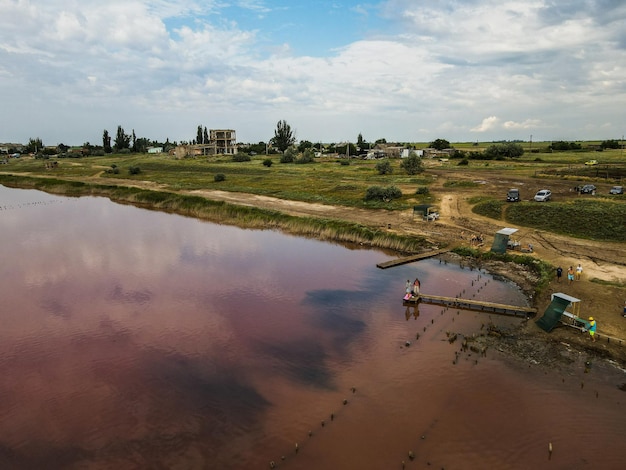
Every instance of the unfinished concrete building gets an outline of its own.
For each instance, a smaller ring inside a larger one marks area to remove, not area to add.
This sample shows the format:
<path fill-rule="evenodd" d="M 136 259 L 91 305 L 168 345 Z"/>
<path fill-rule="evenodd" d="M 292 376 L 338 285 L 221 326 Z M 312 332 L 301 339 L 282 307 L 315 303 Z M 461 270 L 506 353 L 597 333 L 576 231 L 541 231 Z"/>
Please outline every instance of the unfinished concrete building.
<path fill-rule="evenodd" d="M 236 130 L 226 129 L 228 130 L 220 129 L 211 129 L 209 135 L 209 143 L 210 153 L 216 154 L 237 155 Z"/>
<path fill-rule="evenodd" d="M 211 129 L 209 135 L 209 142 L 200 144 L 185 144 L 177 146 L 175 150 L 171 152 L 177 159 L 189 157 L 193 157 L 213 155 L 233 155 L 237 154 L 236 134 L 235 130 L 221 130 Z"/>

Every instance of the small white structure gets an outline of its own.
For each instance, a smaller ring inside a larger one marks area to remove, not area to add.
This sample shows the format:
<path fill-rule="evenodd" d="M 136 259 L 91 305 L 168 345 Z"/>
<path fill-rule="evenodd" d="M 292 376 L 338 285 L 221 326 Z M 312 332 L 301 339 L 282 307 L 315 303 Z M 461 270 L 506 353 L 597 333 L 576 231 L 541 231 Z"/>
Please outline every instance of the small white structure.
<path fill-rule="evenodd" d="M 159 154 L 163 152 L 163 147 L 148 147 L 147 151 L 149 155 L 150 154 Z"/>

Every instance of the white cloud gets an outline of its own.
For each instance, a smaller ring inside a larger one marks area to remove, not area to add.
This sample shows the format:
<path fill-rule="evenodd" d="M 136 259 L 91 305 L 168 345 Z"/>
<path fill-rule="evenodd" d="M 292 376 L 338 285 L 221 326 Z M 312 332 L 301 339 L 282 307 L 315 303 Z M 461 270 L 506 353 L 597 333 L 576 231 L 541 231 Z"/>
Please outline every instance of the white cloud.
<path fill-rule="evenodd" d="M 346 140 L 362 132 L 367 139 L 426 140 L 442 137 L 452 141 L 472 138 L 472 133 L 489 133 L 494 138 L 523 138 L 531 128 L 538 139 L 551 139 L 555 131 L 559 138 L 611 138 L 624 132 L 620 103 L 626 101 L 626 35 L 622 32 L 626 9 L 622 2 L 604 3 L 601 9 L 593 0 L 573 1 L 568 9 L 542 0 L 497 1 L 493 0 L 390 0 L 377 4 L 334 5 L 371 22 L 381 13 L 380 27 L 365 30 L 359 40 L 339 45 L 324 57 L 297 56 L 290 45 L 303 36 L 313 42 L 318 34 L 334 34 L 317 23 L 310 30 L 294 29 L 292 38 L 269 44 L 261 25 L 244 29 L 244 14 L 272 21 L 275 11 L 263 0 L 242 0 L 229 4 L 216 1 L 170 0 L 84 0 L 0 1 L 0 100 L 16 112 L 9 123 L 0 130 L 0 141 L 28 140 L 34 127 L 45 141 L 96 142 L 103 128 L 132 127 L 151 139 L 187 140 L 198 124 L 235 127 L 241 140 L 257 141 L 269 138 L 278 119 L 287 119 L 303 140 Z M 281 9 L 279 18 L 284 26 L 289 10 Z M 243 7 L 239 17 L 227 15 Z"/>
<path fill-rule="evenodd" d="M 471 129 L 472 132 L 485 132 L 491 130 L 492 130 L 498 125 L 499 119 L 495 116 L 489 116 L 491 117 L 484 118 L 479 126 L 477 126 Z"/>
<path fill-rule="evenodd" d="M 522 122 L 507 121 L 502 125 L 506 129 L 528 129 L 537 128 L 541 126 L 541 121 L 537 119 L 527 119 Z"/>

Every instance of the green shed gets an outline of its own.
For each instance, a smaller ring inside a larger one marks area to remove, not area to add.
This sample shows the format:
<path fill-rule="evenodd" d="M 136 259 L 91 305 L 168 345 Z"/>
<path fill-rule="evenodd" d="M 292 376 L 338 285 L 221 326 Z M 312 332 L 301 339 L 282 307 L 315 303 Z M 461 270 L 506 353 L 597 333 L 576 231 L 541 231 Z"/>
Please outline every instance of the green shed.
<path fill-rule="evenodd" d="M 493 252 L 502 254 L 506 253 L 508 243 L 511 235 L 518 231 L 518 229 L 512 228 L 504 228 L 496 232 L 491 250 Z"/>

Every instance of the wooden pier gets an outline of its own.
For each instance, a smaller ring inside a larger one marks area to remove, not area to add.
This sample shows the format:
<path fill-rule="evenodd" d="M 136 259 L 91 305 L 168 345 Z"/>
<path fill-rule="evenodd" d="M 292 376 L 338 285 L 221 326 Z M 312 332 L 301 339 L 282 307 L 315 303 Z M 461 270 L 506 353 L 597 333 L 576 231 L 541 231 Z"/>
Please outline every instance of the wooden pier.
<path fill-rule="evenodd" d="M 412 297 L 408 300 L 403 300 L 403 305 L 408 306 L 414 306 L 421 302 L 429 304 L 440 305 L 448 307 L 504 315 L 528 318 L 536 315 L 537 311 L 535 308 L 515 306 L 476 300 L 471 300 L 459 298 L 432 295 L 421 293 L 419 297 Z"/>
<path fill-rule="evenodd" d="M 443 253 L 450 251 L 450 249 L 441 249 L 438 250 L 422 253 L 401 258 L 396 259 L 381 263 L 377 264 L 377 267 L 381 269 L 386 269 L 392 267 L 410 263 L 418 260 L 425 259 L 436 256 Z"/>

